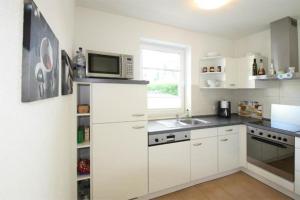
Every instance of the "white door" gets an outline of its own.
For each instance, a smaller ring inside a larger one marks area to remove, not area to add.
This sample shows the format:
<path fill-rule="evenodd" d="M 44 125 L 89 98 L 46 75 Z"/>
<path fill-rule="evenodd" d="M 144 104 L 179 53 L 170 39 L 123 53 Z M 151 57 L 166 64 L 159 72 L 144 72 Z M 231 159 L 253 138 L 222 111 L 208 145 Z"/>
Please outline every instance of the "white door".
<path fill-rule="evenodd" d="M 230 135 L 219 136 L 218 139 L 218 143 L 219 161 L 219 172 L 222 172 L 236 168 L 239 166 L 239 139 L 238 134 L 232 134 Z"/>
<path fill-rule="evenodd" d="M 217 137 L 210 137 L 212 138 L 208 138 L 193 140 L 191 142 L 191 179 L 194 180 L 200 179 L 212 175 L 217 174 L 218 170 L 218 146 Z"/>
<path fill-rule="evenodd" d="M 92 123 L 107 123 L 114 122 L 135 121 L 146 120 L 147 118 L 146 114 L 147 100 L 147 94 L 145 85 L 130 84 L 92 84 Z"/>
<path fill-rule="evenodd" d="M 237 60 L 234 58 L 232 58 L 226 57 L 225 72 L 225 88 L 238 88 L 239 76 L 239 69 Z"/>
<path fill-rule="evenodd" d="M 143 121 L 139 122 L 118 123 L 93 125 L 92 146 L 92 174 L 93 200 L 125 200 L 141 196 L 147 194 L 148 185 L 147 160 L 147 150 L 148 146 L 147 133 L 147 121 Z"/>
<path fill-rule="evenodd" d="M 190 182 L 190 140 L 185 142 L 181 142 L 168 144 L 149 147 L 149 193 L 155 192 L 169 188 L 178 185 Z"/>

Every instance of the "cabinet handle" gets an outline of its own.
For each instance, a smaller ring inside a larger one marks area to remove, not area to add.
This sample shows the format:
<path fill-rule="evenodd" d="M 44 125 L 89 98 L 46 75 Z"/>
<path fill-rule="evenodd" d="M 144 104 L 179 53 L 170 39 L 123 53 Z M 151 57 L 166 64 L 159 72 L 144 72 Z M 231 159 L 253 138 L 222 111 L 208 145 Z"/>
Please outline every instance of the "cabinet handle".
<path fill-rule="evenodd" d="M 193 146 L 201 146 L 203 144 L 201 143 L 197 143 L 193 144 Z"/>
<path fill-rule="evenodd" d="M 145 116 L 145 114 L 132 114 L 133 117 L 141 117 Z"/>
<path fill-rule="evenodd" d="M 142 129 L 146 127 L 144 126 L 134 126 L 131 128 L 136 129 Z"/>
<path fill-rule="evenodd" d="M 233 131 L 233 129 L 232 129 L 228 129 L 224 131 L 229 132 Z"/>
<path fill-rule="evenodd" d="M 233 87 L 237 84 L 230 84 L 231 87 Z"/>
<path fill-rule="evenodd" d="M 226 139 L 221 139 L 222 142 L 224 142 L 228 141 L 227 137 Z"/>

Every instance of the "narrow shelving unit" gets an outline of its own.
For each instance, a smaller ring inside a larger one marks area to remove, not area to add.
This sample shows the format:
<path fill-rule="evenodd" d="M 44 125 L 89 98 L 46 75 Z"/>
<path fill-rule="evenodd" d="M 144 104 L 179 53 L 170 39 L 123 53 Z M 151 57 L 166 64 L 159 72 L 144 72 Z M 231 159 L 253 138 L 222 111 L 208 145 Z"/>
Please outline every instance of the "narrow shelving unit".
<path fill-rule="evenodd" d="M 91 139 L 90 135 L 91 129 L 91 123 L 90 116 L 91 118 L 90 109 L 90 97 L 91 85 L 88 83 L 76 83 L 75 85 L 76 89 L 74 90 L 76 93 L 75 97 L 76 99 L 76 114 L 75 112 L 76 120 L 76 133 L 77 151 L 76 149 L 77 157 L 76 169 L 77 177 L 77 200 L 81 200 L 92 199 L 91 190 L 91 174 L 90 170 L 91 156 Z M 88 112 L 84 112 L 79 113 L 78 105 L 88 105 L 89 107 Z"/>
<path fill-rule="evenodd" d="M 215 56 L 213 57 L 204 57 L 200 59 L 199 79 L 199 87 L 205 89 L 213 89 L 224 88 L 225 74 L 225 64 L 226 62 L 225 57 L 219 56 Z M 214 72 L 209 72 L 210 67 L 214 67 Z M 221 66 L 221 71 L 218 72 L 217 69 L 218 66 Z M 203 72 L 203 71 L 204 66 L 205 68 L 206 66 L 207 72 Z"/>

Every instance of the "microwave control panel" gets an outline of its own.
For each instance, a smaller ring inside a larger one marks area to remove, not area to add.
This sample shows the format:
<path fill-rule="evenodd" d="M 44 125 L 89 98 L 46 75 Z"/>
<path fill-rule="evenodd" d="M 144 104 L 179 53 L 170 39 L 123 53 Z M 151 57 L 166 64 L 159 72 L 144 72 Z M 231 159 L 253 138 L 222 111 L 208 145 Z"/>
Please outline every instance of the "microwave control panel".
<path fill-rule="evenodd" d="M 126 74 L 126 78 L 133 78 L 133 56 L 129 55 L 123 55 L 122 60 L 124 69 L 125 69 L 124 73 Z"/>

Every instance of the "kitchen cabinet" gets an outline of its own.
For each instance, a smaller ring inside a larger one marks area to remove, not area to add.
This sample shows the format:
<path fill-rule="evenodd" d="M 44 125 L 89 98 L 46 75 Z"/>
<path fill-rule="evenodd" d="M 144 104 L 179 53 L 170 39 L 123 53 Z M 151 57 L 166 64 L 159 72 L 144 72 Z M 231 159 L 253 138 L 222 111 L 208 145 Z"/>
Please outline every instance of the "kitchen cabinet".
<path fill-rule="evenodd" d="M 295 193 L 299 195 L 300 195 L 300 172 L 298 171 L 296 171 L 295 174 Z"/>
<path fill-rule="evenodd" d="M 225 88 L 229 88 L 235 89 L 239 87 L 238 76 L 239 78 L 239 67 L 235 58 L 231 58 L 227 57 L 226 59 L 225 70 Z"/>
<path fill-rule="evenodd" d="M 132 84 L 112 84 L 104 83 L 102 84 L 93 84 L 92 87 L 92 121 L 94 124 L 99 123 L 123 122 L 128 121 L 138 121 L 147 120 L 147 114 L 146 116 L 147 108 L 147 92 L 146 85 Z"/>
<path fill-rule="evenodd" d="M 271 81 L 265 82 L 267 81 L 257 81 L 252 78 L 252 67 L 254 59 L 256 59 L 259 66 L 260 59 L 263 59 L 264 66 L 266 73 L 268 70 L 268 66 L 267 57 L 256 55 L 252 55 L 250 56 L 242 57 L 238 58 L 226 57 L 222 57 L 219 59 L 223 61 L 219 64 L 224 68 L 224 72 L 218 73 L 200 73 L 200 88 L 217 88 L 215 87 L 211 87 L 207 84 L 207 80 L 216 80 L 220 82 L 218 88 L 233 89 L 244 89 L 259 88 L 263 88 L 274 87 L 274 83 Z M 213 63 L 209 63 L 210 65 L 215 66 L 221 62 L 215 62 Z M 202 65 L 207 64 L 202 61 Z"/>
<path fill-rule="evenodd" d="M 92 182 L 93 194 L 93 199 L 111 199 L 118 200 L 129 199 L 141 196 L 147 194 L 148 186 L 148 159 L 148 154 L 147 150 L 148 146 L 147 131 L 147 121 L 141 121 L 137 122 L 108 123 L 104 124 L 94 124 L 92 128 L 93 128 L 92 136 L 93 140 L 92 149 L 92 170 L 93 178 Z M 171 169 L 174 167 L 170 165 L 167 167 Z M 160 171 L 157 168 L 156 171 Z"/>
<path fill-rule="evenodd" d="M 236 133 L 232 133 L 234 134 L 224 135 L 218 136 L 218 156 L 219 172 L 223 172 L 229 170 L 235 169 L 235 168 L 239 167 L 239 135 Z"/>
<path fill-rule="evenodd" d="M 191 142 L 191 180 L 195 180 L 210 176 L 218 173 L 218 144 L 217 137 L 210 137 L 208 138 L 199 139 L 193 140 Z"/>
<path fill-rule="evenodd" d="M 299 195 L 300 195 L 300 139 L 299 137 L 295 137 L 295 149 L 296 147 L 295 152 L 295 193 Z"/>
<path fill-rule="evenodd" d="M 187 183 L 190 181 L 190 141 L 186 141 L 184 142 L 171 143 L 167 144 L 154 146 L 149 147 L 149 192 L 152 193 L 179 185 Z"/>

